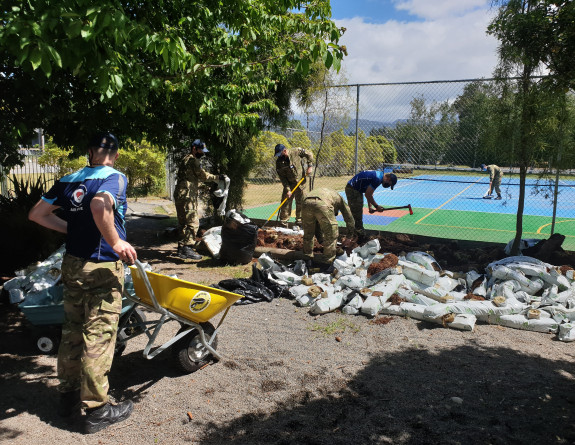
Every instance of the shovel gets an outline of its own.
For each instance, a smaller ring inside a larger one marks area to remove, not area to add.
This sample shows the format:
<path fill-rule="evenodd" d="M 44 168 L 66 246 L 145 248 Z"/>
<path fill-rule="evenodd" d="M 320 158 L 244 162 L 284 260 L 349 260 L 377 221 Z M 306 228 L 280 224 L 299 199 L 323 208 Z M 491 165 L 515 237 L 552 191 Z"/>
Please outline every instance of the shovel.
<path fill-rule="evenodd" d="M 413 211 L 411 205 L 409 204 L 405 206 L 390 207 L 386 208 L 385 207 L 383 211 L 399 209 L 405 209 L 405 208 L 409 209 L 410 216 L 411 215 L 413 215 Z M 372 214 L 376 212 L 378 210 L 370 209 L 369 208 L 369 213 Z"/>

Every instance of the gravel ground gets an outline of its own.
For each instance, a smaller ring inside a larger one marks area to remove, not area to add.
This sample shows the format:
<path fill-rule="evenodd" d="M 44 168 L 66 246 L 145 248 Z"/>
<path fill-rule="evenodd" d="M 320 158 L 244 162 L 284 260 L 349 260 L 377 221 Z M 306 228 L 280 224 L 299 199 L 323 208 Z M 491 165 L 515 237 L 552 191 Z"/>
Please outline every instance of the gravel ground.
<path fill-rule="evenodd" d="M 218 349 L 226 357 L 192 374 L 181 375 L 169 350 L 148 361 L 141 355 L 145 344 L 143 335 L 130 341 L 122 356 L 115 359 L 110 378 L 112 395 L 117 399 L 132 398 L 136 407 L 130 419 L 93 435 L 82 435 L 80 417 L 65 421 L 56 415 L 56 357 L 37 355 L 31 344 L 27 327 L 18 312 L 1 304 L 0 371 L 0 442 L 13 444 L 76 443 L 99 444 L 380 444 L 508 444 L 523 443 L 536 444 L 575 443 L 575 373 L 573 345 L 554 340 L 554 336 L 479 323 L 473 332 L 461 332 L 407 318 L 348 316 L 336 313 L 315 317 L 286 298 L 270 302 L 233 307 L 222 326 Z M 128 229 L 142 259 L 150 262 L 157 273 L 174 274 L 185 280 L 208 283 L 230 278 L 230 268 L 217 268 L 210 259 L 195 264 L 179 262 L 170 256 L 176 244 L 163 235 L 164 221 L 147 218 L 131 218 Z M 159 342 L 168 340 L 179 327 L 174 323 L 163 328 Z M 233 269 L 234 273 L 247 273 L 249 266 Z M 132 211 L 143 212 L 150 210 L 133 206 Z M 149 321 L 158 315 L 147 312 Z"/>

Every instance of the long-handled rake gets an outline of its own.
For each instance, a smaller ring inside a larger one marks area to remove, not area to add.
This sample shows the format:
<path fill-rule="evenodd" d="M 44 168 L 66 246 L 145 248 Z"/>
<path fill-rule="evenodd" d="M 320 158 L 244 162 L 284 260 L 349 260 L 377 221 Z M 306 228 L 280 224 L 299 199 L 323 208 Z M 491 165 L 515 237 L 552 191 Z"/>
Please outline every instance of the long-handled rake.
<path fill-rule="evenodd" d="M 290 197 L 286 197 L 281 203 L 278 207 L 270 216 L 267 220 L 262 226 L 261 228 L 263 228 L 269 221 L 280 209 L 283 205 L 289 198 Z M 300 179 L 300 180 L 296 185 L 291 191 L 290 195 L 294 193 L 294 191 L 298 188 L 305 178 L 305 176 Z"/>

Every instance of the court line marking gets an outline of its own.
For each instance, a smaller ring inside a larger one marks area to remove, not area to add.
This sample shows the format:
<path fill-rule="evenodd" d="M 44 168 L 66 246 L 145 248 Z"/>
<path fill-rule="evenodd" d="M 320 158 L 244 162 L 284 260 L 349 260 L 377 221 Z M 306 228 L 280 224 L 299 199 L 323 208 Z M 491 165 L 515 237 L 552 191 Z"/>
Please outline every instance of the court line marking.
<path fill-rule="evenodd" d="M 436 208 L 413 224 L 417 225 L 422 221 L 435 212 L 440 209 L 458 196 L 463 193 L 468 189 L 479 183 L 483 178 L 482 178 L 470 185 L 454 196 L 445 202 L 440 206 Z"/>
<path fill-rule="evenodd" d="M 536 233 L 539 234 L 540 234 L 542 229 L 548 226 L 552 225 L 552 223 L 550 223 L 540 226 Z M 569 220 L 557 221 L 556 220 L 555 225 L 557 225 L 561 223 L 567 222 L 571 222 L 575 221 L 575 219 L 571 219 L 573 220 Z M 569 236 L 571 235 L 567 235 L 565 236 Z"/>

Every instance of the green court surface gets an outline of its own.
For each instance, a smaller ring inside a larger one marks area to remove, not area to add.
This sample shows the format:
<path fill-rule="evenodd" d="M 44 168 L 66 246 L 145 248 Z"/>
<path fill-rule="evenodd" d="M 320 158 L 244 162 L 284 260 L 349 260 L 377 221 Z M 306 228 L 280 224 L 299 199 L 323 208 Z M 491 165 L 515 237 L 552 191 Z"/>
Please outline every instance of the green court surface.
<path fill-rule="evenodd" d="M 499 213 L 421 208 L 413 208 L 413 216 L 406 210 L 383 212 L 382 214 L 364 215 L 364 228 L 372 230 L 419 235 L 439 238 L 500 243 L 507 244 L 515 235 L 516 215 L 509 213 Z M 549 237 L 551 228 L 551 218 L 544 216 L 523 215 L 523 238 L 545 239 Z M 554 231 L 566 236 L 562 247 L 566 250 L 575 250 L 575 218 L 557 218 Z M 244 210 L 244 214 L 251 218 L 266 221 L 279 205 L 274 203 Z M 295 205 L 293 206 L 291 221 L 295 221 Z M 338 218 L 340 226 L 345 226 L 340 214 Z M 272 221 L 276 220 L 277 215 L 273 215 Z"/>

